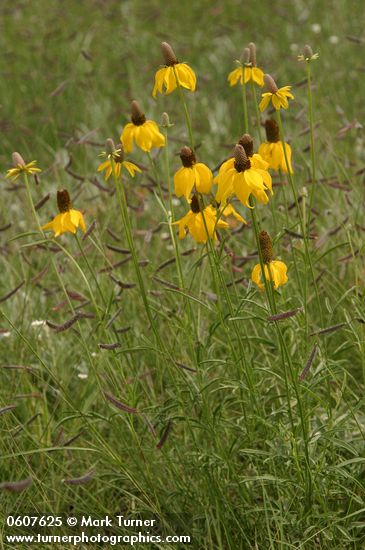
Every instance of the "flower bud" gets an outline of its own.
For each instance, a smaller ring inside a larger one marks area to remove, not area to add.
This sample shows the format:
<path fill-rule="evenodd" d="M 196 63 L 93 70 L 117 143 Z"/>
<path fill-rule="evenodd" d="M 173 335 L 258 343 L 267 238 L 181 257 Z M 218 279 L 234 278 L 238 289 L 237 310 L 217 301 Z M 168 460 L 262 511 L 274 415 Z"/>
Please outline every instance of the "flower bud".
<path fill-rule="evenodd" d="M 107 155 L 108 154 L 113 154 L 116 149 L 114 142 L 111 138 L 108 138 L 106 141 L 105 146 Z"/>
<path fill-rule="evenodd" d="M 161 126 L 164 128 L 168 128 L 172 126 L 173 126 L 170 122 L 169 116 L 168 113 L 164 112 L 163 111 L 161 118 Z"/>

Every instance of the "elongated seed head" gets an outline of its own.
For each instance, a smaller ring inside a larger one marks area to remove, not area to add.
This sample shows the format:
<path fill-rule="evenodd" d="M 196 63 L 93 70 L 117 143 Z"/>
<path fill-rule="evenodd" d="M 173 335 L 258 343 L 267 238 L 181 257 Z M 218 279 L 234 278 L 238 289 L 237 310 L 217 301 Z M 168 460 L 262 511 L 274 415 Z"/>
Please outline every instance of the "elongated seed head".
<path fill-rule="evenodd" d="M 198 213 L 201 211 L 200 208 L 198 196 L 194 194 L 191 200 L 190 207 L 192 212 L 197 214 Z"/>
<path fill-rule="evenodd" d="M 22 156 L 17 152 L 13 152 L 12 155 L 12 162 L 14 167 L 21 166 L 25 166 L 25 162 Z"/>
<path fill-rule="evenodd" d="M 240 144 L 236 144 L 234 151 L 234 160 L 235 158 L 234 166 L 237 171 L 238 172 L 242 172 L 250 168 L 251 164 L 250 161 L 247 156 L 244 147 Z"/>
<path fill-rule="evenodd" d="M 270 235 L 265 231 L 261 231 L 259 235 L 259 240 L 262 257 L 264 263 L 266 264 L 270 263 L 273 259 L 273 250 L 272 241 Z"/>
<path fill-rule="evenodd" d="M 240 62 L 245 65 L 250 63 L 250 49 L 246 47 L 242 52 L 240 59 Z"/>
<path fill-rule="evenodd" d="M 180 156 L 183 166 L 189 168 L 193 166 L 196 162 L 196 157 L 194 152 L 190 147 L 186 146 L 183 146 L 180 152 Z"/>
<path fill-rule="evenodd" d="M 146 118 L 137 101 L 133 100 L 131 104 L 131 120 L 133 124 L 139 126 L 143 124 L 146 122 Z"/>
<path fill-rule="evenodd" d="M 275 143 L 279 141 L 280 139 L 279 131 L 279 127 L 277 123 L 274 119 L 267 119 L 265 122 L 265 127 L 267 139 L 268 142 Z"/>
<path fill-rule="evenodd" d="M 113 154 L 116 149 L 114 142 L 111 138 L 108 138 L 106 141 L 105 146 L 107 155 L 108 154 Z"/>
<path fill-rule="evenodd" d="M 250 42 L 248 46 L 250 53 L 250 62 L 254 68 L 256 65 L 256 47 L 255 43 L 251 42 Z"/>
<path fill-rule="evenodd" d="M 273 78 L 269 74 L 265 74 L 264 77 L 265 84 L 270 93 L 275 94 L 278 90 L 278 88 Z"/>
<path fill-rule="evenodd" d="M 252 157 L 253 153 L 253 139 L 250 134 L 244 134 L 240 139 L 238 142 L 244 149 L 247 156 L 248 157 Z"/>
<path fill-rule="evenodd" d="M 68 212 L 71 208 L 71 201 L 70 196 L 67 190 L 66 189 L 62 189 L 57 192 L 57 200 L 58 208 L 60 213 Z"/>
<path fill-rule="evenodd" d="M 171 66 L 178 63 L 178 61 L 174 52 L 171 46 L 166 42 L 162 42 L 161 44 L 161 48 L 165 63 L 167 66 Z"/>

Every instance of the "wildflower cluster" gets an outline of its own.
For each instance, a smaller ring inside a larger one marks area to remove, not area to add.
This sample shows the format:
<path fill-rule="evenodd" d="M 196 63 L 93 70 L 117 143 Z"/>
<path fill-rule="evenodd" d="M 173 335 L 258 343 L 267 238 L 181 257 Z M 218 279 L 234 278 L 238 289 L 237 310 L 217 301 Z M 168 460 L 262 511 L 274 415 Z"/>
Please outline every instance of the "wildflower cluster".
<path fill-rule="evenodd" d="M 183 239 L 189 234 L 199 244 L 216 243 L 219 229 L 227 230 L 230 226 L 226 220 L 232 216 L 239 223 L 247 224 L 246 220 L 234 206 L 236 202 L 252 212 L 258 204 L 266 205 L 273 198 L 273 185 L 270 170 L 293 175 L 292 152 L 289 144 L 284 141 L 280 124 L 280 109 L 288 109 L 290 100 L 294 99 L 290 86 L 278 87 L 272 77 L 257 66 L 256 47 L 252 42 L 245 48 L 236 68 L 227 76 L 230 86 L 240 84 L 244 91 L 244 107 L 245 127 L 248 127 L 246 95 L 245 87 L 249 82 L 261 88 L 266 85 L 267 91 L 262 92 L 262 99 L 256 107 L 257 113 L 265 111 L 271 103 L 279 117 L 277 122 L 273 117 L 265 120 L 266 140 L 259 144 L 258 151 L 254 150 L 254 140 L 247 131 L 237 140 L 230 157 L 219 164 L 218 174 L 214 175 L 210 167 L 199 159 L 193 142 L 192 127 L 183 90 L 196 91 L 197 80 L 194 71 L 186 62 L 179 62 L 171 46 L 165 42 L 161 43 L 164 65 L 156 71 L 152 95 L 155 99 L 158 93 L 168 95 L 178 89 L 184 110 L 191 144 L 182 146 L 180 152 L 181 166 L 176 169 L 173 178 L 173 193 L 185 202 L 189 210 L 176 222 L 172 212 L 170 222 L 172 226 L 178 225 L 178 238 Z M 133 153 L 135 146 L 149 156 L 152 167 L 156 169 L 155 161 L 151 155 L 151 150 L 164 148 L 167 144 L 167 130 L 171 124 L 163 122 L 164 134 L 155 121 L 147 118 L 137 101 L 132 100 L 130 121 L 123 127 L 117 147 L 110 138 L 106 143 L 106 151 L 100 154 L 104 159 L 97 168 L 98 173 L 103 171 L 105 182 L 112 176 L 115 181 L 125 223 L 129 223 L 128 205 L 125 201 L 124 174 L 134 178 L 143 168 L 126 159 L 125 154 Z M 67 232 L 75 234 L 79 226 L 85 232 L 86 228 L 82 212 L 72 209 L 70 195 L 63 189 L 56 194 L 59 212 L 52 221 L 40 227 L 41 230 L 53 230 L 55 237 Z M 285 264 L 279 261 L 265 258 L 264 265 L 257 264 L 252 273 L 252 280 L 262 289 L 261 274 L 263 268 L 267 279 L 271 281 L 275 289 L 287 281 Z M 15 181 L 23 174 L 27 183 L 27 176 L 40 172 L 35 160 L 27 164 L 17 152 L 13 154 L 13 166 L 6 176 Z M 305 59 L 309 61 L 315 57 L 309 52 Z M 162 201 L 163 197 L 161 187 L 159 187 Z"/>

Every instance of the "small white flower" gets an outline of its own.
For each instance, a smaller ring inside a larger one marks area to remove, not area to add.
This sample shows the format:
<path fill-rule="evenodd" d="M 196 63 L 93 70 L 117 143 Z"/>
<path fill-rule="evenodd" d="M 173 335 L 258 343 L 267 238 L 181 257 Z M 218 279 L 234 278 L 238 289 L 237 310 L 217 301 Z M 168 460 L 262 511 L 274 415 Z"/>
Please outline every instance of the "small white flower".
<path fill-rule="evenodd" d="M 299 48 L 299 45 L 295 43 L 291 43 L 293 44 L 290 44 L 290 50 L 293 52 L 297 52 Z"/>
<path fill-rule="evenodd" d="M 314 33 L 319 34 L 321 31 L 321 25 L 319 23 L 315 23 L 311 25 L 311 29 Z"/>
<path fill-rule="evenodd" d="M 31 322 L 31 326 L 34 327 L 43 326 L 47 326 L 45 320 L 35 320 Z"/>
<path fill-rule="evenodd" d="M 0 332 L 0 337 L 5 338 L 9 337 L 11 336 L 11 332 L 10 331 L 6 331 L 4 332 Z"/>
<path fill-rule="evenodd" d="M 334 45 L 339 43 L 339 37 L 335 35 L 331 35 L 329 38 L 329 42 Z"/>
<path fill-rule="evenodd" d="M 88 378 L 88 374 L 86 373 L 79 373 L 78 376 L 78 378 L 83 380 Z"/>

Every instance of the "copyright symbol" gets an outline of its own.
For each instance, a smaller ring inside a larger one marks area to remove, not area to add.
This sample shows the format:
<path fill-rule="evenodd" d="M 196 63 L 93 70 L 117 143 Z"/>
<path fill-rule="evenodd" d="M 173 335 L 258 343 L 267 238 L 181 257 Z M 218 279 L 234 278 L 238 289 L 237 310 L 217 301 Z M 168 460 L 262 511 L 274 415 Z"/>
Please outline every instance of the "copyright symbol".
<path fill-rule="evenodd" d="M 70 526 L 76 526 L 77 524 L 77 518 L 75 517 L 71 517 L 67 518 L 67 524 Z"/>

